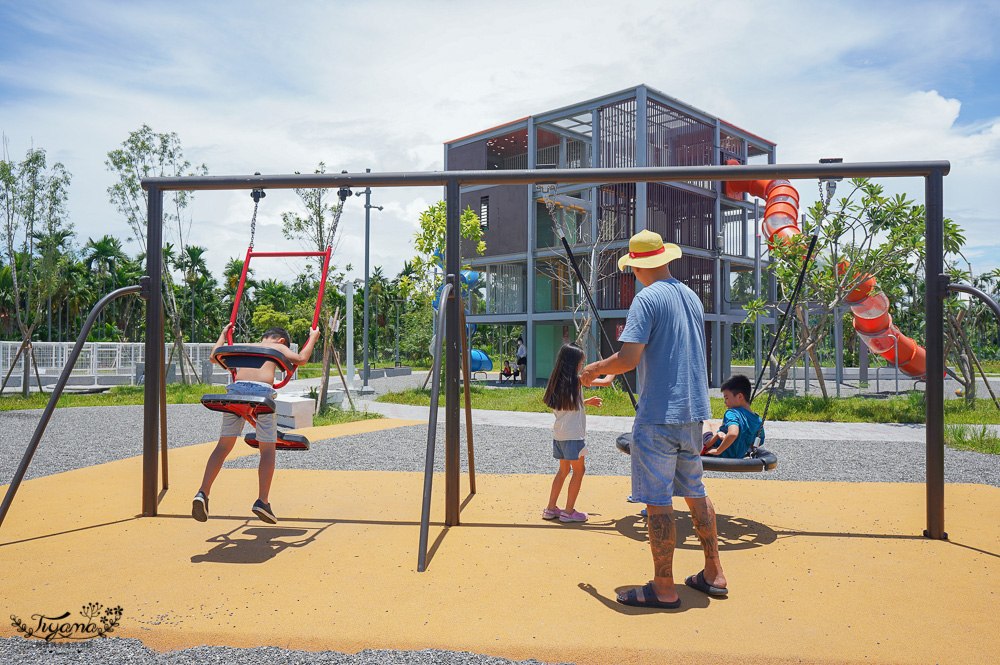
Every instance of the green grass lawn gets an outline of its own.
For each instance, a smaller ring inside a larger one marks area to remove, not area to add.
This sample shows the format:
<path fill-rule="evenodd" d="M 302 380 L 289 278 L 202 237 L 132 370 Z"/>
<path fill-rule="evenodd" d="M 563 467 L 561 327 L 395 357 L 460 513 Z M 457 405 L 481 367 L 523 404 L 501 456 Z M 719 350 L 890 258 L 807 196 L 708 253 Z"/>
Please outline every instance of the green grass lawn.
<path fill-rule="evenodd" d="M 823 399 L 817 396 L 806 396 L 775 398 L 768 412 L 768 420 L 797 421 L 904 423 L 924 423 L 924 408 L 920 403 L 921 394 L 912 393 L 904 396 L 889 398 L 873 398 L 859 397 Z M 542 402 L 543 388 L 490 389 L 472 385 L 470 389 L 473 408 L 510 411 L 541 412 L 550 411 Z M 945 400 L 945 418 L 947 423 L 990 424 L 1000 422 L 1000 414 L 991 400 L 979 399 L 975 410 L 966 410 L 963 400 Z M 597 415 L 633 416 L 634 410 L 626 392 L 611 388 L 587 389 L 585 396 L 599 395 L 605 399 L 602 407 L 586 407 L 587 414 Z M 381 396 L 376 401 L 426 406 L 430 405 L 430 389 L 410 389 Z M 711 398 L 712 413 L 715 418 L 723 417 L 725 407 L 721 398 Z M 756 410 L 762 411 L 766 402 L 766 396 L 755 402 Z"/>
<path fill-rule="evenodd" d="M 767 418 L 772 421 L 805 421 L 883 423 L 925 423 L 925 414 L 920 393 L 913 392 L 899 397 L 887 398 L 856 397 L 823 399 L 817 396 L 804 396 L 777 398 L 772 401 Z M 979 399 L 975 409 L 967 409 L 963 400 L 945 400 L 946 442 L 953 447 L 1000 455 L 1000 437 L 984 425 L 1000 423 L 1000 414 L 991 400 Z M 542 403 L 543 388 L 488 389 L 472 385 L 470 389 L 473 408 L 510 411 L 541 412 L 550 411 Z M 627 394 L 614 388 L 587 389 L 584 396 L 601 395 L 605 401 L 601 408 L 586 406 L 587 414 L 598 415 L 631 416 L 634 411 Z M 411 389 L 382 396 L 377 401 L 426 406 L 430 404 L 430 390 Z M 721 419 L 726 409 L 721 398 L 711 398 L 712 416 Z M 761 413 L 767 400 L 765 396 L 756 403 L 756 410 Z"/>
<path fill-rule="evenodd" d="M 140 386 L 117 386 L 104 393 L 72 395 L 64 393 L 57 402 L 57 407 L 108 406 L 133 405 L 144 404 L 144 388 Z M 225 387 L 218 385 L 196 384 L 170 384 L 166 386 L 167 402 L 173 404 L 200 403 L 201 395 L 215 393 L 225 393 Z M 5 395 L 0 398 L 0 411 L 27 409 L 40 409 L 46 407 L 51 394 L 35 392 L 26 399 L 18 395 Z"/>
<path fill-rule="evenodd" d="M 298 374 L 299 379 L 314 378 L 322 377 L 322 363 L 308 363 L 299 367 Z M 373 369 L 388 368 L 396 367 L 394 361 L 387 362 L 369 363 Z M 401 361 L 404 366 L 409 366 L 414 371 L 430 370 L 429 366 L 425 367 L 418 364 L 408 364 L 404 361 Z M 331 363 L 331 367 L 330 371 L 331 379 L 339 381 L 335 364 Z M 356 364 L 355 370 L 360 374 L 362 370 L 362 365 Z M 343 363 L 340 368 L 346 373 L 346 367 Z"/>

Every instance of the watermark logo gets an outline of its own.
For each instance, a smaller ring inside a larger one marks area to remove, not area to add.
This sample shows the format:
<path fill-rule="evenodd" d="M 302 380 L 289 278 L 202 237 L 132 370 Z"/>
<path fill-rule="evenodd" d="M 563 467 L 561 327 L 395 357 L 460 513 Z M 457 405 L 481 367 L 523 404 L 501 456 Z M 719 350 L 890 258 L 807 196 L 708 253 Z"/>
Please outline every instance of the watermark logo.
<path fill-rule="evenodd" d="M 70 619 L 71 612 L 67 612 L 57 616 L 50 616 L 42 614 L 32 614 L 30 623 L 25 622 L 15 615 L 11 615 L 12 624 L 18 632 L 27 637 L 31 637 L 51 642 L 59 640 L 83 640 L 106 636 L 118 626 L 124 610 L 119 606 L 106 608 L 100 603 L 89 603 L 80 610 L 81 620 Z"/>

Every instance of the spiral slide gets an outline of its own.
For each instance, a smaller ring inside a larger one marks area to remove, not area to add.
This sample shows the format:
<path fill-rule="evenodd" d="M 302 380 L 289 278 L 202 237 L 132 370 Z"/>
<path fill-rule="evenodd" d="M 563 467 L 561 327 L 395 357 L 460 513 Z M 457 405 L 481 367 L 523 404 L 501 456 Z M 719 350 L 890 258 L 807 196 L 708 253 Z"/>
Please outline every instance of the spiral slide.
<path fill-rule="evenodd" d="M 846 302 L 851 305 L 854 329 L 871 351 L 883 357 L 890 365 L 898 362 L 899 369 L 908 376 L 920 378 L 926 375 L 926 350 L 900 331 L 893 323 L 887 297 L 877 290 L 877 285 L 873 276 L 865 275 L 862 281 L 847 295 Z M 725 183 L 725 195 L 735 199 L 745 192 L 766 201 L 762 232 L 771 248 L 777 242 L 786 242 L 793 237 L 802 233 L 798 226 L 799 195 L 796 189 L 786 180 L 729 181 Z M 845 260 L 837 265 L 838 275 L 842 276 L 850 269 L 850 263 Z M 728 160 L 726 164 L 739 165 L 737 160 Z"/>

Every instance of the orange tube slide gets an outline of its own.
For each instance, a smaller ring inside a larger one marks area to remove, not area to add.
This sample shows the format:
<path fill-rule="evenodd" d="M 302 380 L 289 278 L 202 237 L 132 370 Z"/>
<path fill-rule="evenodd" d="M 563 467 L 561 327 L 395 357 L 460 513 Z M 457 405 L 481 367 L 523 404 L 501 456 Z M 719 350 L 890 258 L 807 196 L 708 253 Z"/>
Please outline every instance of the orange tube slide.
<path fill-rule="evenodd" d="M 886 359 L 890 365 L 898 361 L 899 369 L 909 376 L 916 378 L 924 377 L 926 370 L 925 349 L 917 344 L 913 339 L 902 334 L 892 321 L 887 297 L 878 291 L 874 277 L 868 275 L 847 295 L 846 302 L 851 306 L 854 329 L 870 350 Z M 762 231 L 770 248 L 781 242 L 785 242 L 802 233 L 798 226 L 798 212 L 799 198 L 797 190 L 786 180 L 726 181 L 724 190 L 727 197 L 738 198 L 743 192 L 766 200 Z M 842 276 L 850 269 L 850 263 L 845 260 L 837 265 L 838 276 Z M 738 160 L 728 160 L 726 164 L 739 165 Z"/>

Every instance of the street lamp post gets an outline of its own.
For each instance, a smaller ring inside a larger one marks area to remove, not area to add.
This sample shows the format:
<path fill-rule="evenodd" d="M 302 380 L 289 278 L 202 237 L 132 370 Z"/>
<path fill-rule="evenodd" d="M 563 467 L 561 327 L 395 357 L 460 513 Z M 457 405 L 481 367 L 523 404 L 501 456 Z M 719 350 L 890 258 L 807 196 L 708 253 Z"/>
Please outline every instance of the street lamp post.
<path fill-rule="evenodd" d="M 399 350 L 399 304 L 406 301 L 402 299 L 393 299 L 393 301 L 396 305 L 396 329 L 395 352 L 395 367 L 400 367 Z"/>
<path fill-rule="evenodd" d="M 370 202 L 371 188 L 367 186 L 364 191 L 365 199 L 365 267 L 364 290 L 363 331 L 363 384 L 358 394 L 374 394 L 374 389 L 369 386 L 370 367 L 369 362 L 369 300 L 370 296 L 369 287 L 369 254 L 370 232 L 370 209 L 375 208 L 382 212 L 383 206 L 372 206 Z M 362 192 L 357 192 L 356 195 L 360 196 Z M 370 173 L 370 167 L 365 172 Z"/>

